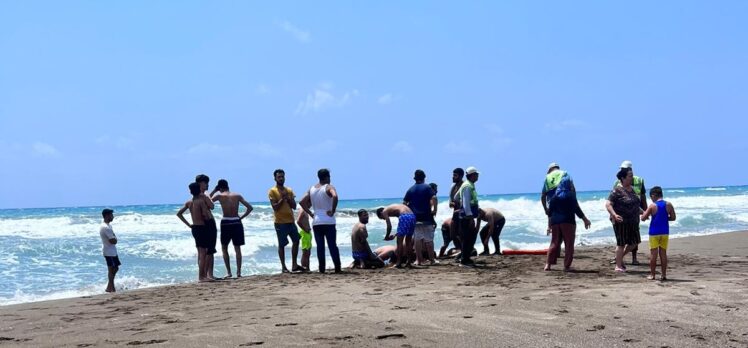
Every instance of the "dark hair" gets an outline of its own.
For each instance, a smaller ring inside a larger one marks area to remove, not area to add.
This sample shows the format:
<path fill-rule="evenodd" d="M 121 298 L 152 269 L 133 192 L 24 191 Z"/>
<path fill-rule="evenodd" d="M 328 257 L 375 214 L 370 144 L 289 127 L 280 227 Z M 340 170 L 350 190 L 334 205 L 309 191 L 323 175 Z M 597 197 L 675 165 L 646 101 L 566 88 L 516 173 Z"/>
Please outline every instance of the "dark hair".
<path fill-rule="evenodd" d="M 203 174 L 196 175 L 195 182 L 199 183 L 203 182 L 208 183 L 210 179 L 209 178 L 207 175 Z"/>
<path fill-rule="evenodd" d="M 358 210 L 357 214 L 360 218 L 363 214 L 368 213 L 366 209 L 361 209 L 359 210 Z"/>
<path fill-rule="evenodd" d="M 438 185 L 435 183 L 429 183 L 429 185 L 435 194 L 437 193 L 437 191 Z"/>
<path fill-rule="evenodd" d="M 659 186 L 654 186 L 650 191 L 650 195 L 651 195 L 658 198 L 662 198 L 663 196 L 663 191 L 661 187 Z"/>
<path fill-rule="evenodd" d="M 274 178 L 280 173 L 285 174 L 284 170 L 282 169 L 276 169 L 273 173 L 273 178 Z"/>
<path fill-rule="evenodd" d="M 193 182 L 188 185 L 191 194 L 196 197 L 197 196 L 201 194 L 200 188 L 200 184 L 197 182 Z"/>
<path fill-rule="evenodd" d="M 102 217 L 106 217 L 108 215 L 113 214 L 114 211 L 111 209 L 106 208 L 102 210 Z"/>
<path fill-rule="evenodd" d="M 228 190 L 229 188 L 228 182 L 224 179 L 220 179 L 217 183 L 216 189 L 217 188 L 220 190 Z"/>
<path fill-rule="evenodd" d="M 414 174 L 414 180 L 418 181 L 422 181 L 425 180 L 426 176 L 425 172 L 423 170 L 417 169 Z"/>
<path fill-rule="evenodd" d="M 453 171 L 454 174 L 459 174 L 457 175 L 461 178 L 463 177 L 465 173 L 463 169 L 461 168 L 455 168 Z"/>
<path fill-rule="evenodd" d="M 616 175 L 617 179 L 621 181 L 626 177 L 631 170 L 631 168 L 621 168 Z"/>
<path fill-rule="evenodd" d="M 330 178 L 330 174 L 329 169 L 325 168 L 321 168 L 323 169 L 319 169 L 317 175 L 319 180 Z"/>
<path fill-rule="evenodd" d="M 381 207 L 377 209 L 376 212 L 377 217 L 381 219 L 383 218 L 382 215 L 385 208 L 383 207 Z"/>

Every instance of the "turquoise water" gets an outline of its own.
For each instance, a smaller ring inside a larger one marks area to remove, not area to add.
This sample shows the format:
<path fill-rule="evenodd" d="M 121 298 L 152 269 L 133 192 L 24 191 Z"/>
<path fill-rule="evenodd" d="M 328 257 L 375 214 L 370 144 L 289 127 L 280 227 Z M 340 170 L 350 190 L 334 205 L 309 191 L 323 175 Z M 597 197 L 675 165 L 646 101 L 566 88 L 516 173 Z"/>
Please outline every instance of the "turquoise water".
<path fill-rule="evenodd" d="M 101 207 L 72 207 L 68 208 L 22 209 L 0 210 L 0 301 L 0 305 L 103 293 L 106 282 L 106 269 L 101 253 L 101 243 L 98 233 Z M 195 248 L 190 232 L 174 215 L 181 205 L 148 205 L 144 206 L 114 206 L 116 216 L 112 225 L 119 239 L 118 250 L 123 264 L 116 282 L 117 289 L 132 289 L 168 284 L 191 282 L 196 278 Z M 679 219 L 671 225 L 671 236 L 701 235 L 748 229 L 748 186 L 665 189 L 666 199 L 674 203 Z M 480 205 L 499 209 L 508 219 L 501 237 L 502 248 L 547 248 L 548 240 L 545 231 L 546 220 L 537 194 L 481 195 Z M 267 274 L 280 272 L 271 207 L 265 202 L 253 204 L 256 210 L 244 222 L 247 245 L 243 247 L 244 258 L 243 275 Z M 604 205 L 608 191 L 579 192 L 580 205 L 594 225 L 590 230 L 577 229 L 577 245 L 596 245 L 614 242 L 613 232 Z M 338 240 L 344 265 L 350 262 L 350 231 L 356 220 L 355 211 L 362 208 L 372 210 L 383 205 L 398 202 L 398 199 L 341 200 L 338 215 Z M 373 248 L 393 242 L 383 242 L 384 223 L 374 217 L 369 224 L 369 241 Z M 438 222 L 451 215 L 442 197 L 439 205 Z M 225 271 L 220 251 L 216 256 L 216 275 L 223 275 Z M 436 247 L 443 243 L 437 230 Z M 316 269 L 316 261 L 313 250 L 311 265 Z M 233 263 L 234 257 L 232 249 L 230 253 Z"/>

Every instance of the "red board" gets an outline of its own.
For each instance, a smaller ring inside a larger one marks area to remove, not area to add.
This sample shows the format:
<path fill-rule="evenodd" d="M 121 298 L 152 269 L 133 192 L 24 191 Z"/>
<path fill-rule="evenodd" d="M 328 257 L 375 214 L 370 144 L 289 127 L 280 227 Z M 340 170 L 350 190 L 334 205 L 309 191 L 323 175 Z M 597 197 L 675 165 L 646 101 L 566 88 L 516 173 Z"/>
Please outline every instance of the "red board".
<path fill-rule="evenodd" d="M 501 251 L 503 255 L 546 255 L 548 251 L 547 249 L 539 250 L 506 250 L 506 249 Z"/>

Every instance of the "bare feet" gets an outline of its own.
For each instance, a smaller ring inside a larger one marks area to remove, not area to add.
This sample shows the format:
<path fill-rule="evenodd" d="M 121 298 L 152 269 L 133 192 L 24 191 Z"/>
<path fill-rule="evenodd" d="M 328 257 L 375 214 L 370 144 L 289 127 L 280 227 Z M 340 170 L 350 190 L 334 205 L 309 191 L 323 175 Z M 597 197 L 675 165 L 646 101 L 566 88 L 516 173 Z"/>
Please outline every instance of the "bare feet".
<path fill-rule="evenodd" d="M 105 292 L 110 293 L 116 292 L 116 291 L 115 289 L 111 289 L 107 288 L 105 291 Z"/>
<path fill-rule="evenodd" d="M 623 273 L 627 271 L 626 270 L 625 268 L 616 267 L 615 270 L 615 272 Z"/>
<path fill-rule="evenodd" d="M 479 254 L 481 256 L 489 256 L 490 254 L 488 250 L 485 251 Z"/>
<path fill-rule="evenodd" d="M 282 273 L 290 273 L 290 272 L 287 268 L 283 268 L 282 271 Z"/>
<path fill-rule="evenodd" d="M 546 264 L 544 268 L 544 271 L 550 271 L 551 269 L 551 265 L 547 264 Z"/>
<path fill-rule="evenodd" d="M 655 275 L 651 274 L 653 275 L 650 275 L 646 278 L 649 280 L 655 280 Z"/>

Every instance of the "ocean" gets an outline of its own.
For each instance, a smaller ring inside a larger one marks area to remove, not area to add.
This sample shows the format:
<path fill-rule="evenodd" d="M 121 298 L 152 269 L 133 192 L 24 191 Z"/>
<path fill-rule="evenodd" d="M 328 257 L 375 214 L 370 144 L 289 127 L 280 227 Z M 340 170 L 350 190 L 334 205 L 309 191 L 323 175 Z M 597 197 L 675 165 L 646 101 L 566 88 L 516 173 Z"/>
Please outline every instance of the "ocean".
<path fill-rule="evenodd" d="M 101 294 L 106 286 L 106 267 L 101 252 L 101 242 L 98 231 L 103 207 L 69 207 L 65 208 L 0 209 L 0 305 Z M 115 281 L 118 291 L 196 281 L 196 251 L 190 231 L 175 215 L 181 204 L 114 206 L 115 216 L 112 226 L 119 240 L 117 247 L 122 265 Z M 748 229 L 748 186 L 677 188 L 665 189 L 665 198 L 673 203 L 679 219 L 671 225 L 671 237 L 693 236 Z M 506 216 L 507 222 L 501 236 L 501 249 L 547 249 L 546 219 L 539 201 L 539 194 L 480 195 L 480 206 L 496 208 Z M 253 213 L 244 220 L 246 244 L 243 248 L 243 275 L 280 273 L 280 268 L 271 208 L 267 202 L 256 202 Z M 577 229 L 576 245 L 585 246 L 615 243 L 613 232 L 604 205 L 608 191 L 578 192 L 580 205 L 592 223 L 591 229 L 585 231 L 580 223 Z M 399 199 L 340 200 L 337 217 L 338 241 L 344 266 L 351 262 L 350 231 L 357 219 L 355 212 L 362 208 L 370 210 L 399 201 Z M 369 225 L 369 242 L 373 248 L 394 242 L 384 242 L 385 224 L 372 213 Z M 440 198 L 437 220 L 439 224 L 451 215 L 445 198 Z M 219 246 L 215 261 L 215 276 L 224 276 L 225 270 Z M 437 250 L 442 244 L 441 231 L 437 228 L 435 244 Z M 311 268 L 316 271 L 316 250 L 312 250 Z M 230 245 L 232 271 L 236 273 L 234 252 Z M 214 214 L 220 220 L 220 207 L 216 206 Z M 642 232 L 645 237 L 648 223 L 642 223 Z M 290 261 L 290 244 L 285 255 Z M 333 266 L 328 254 L 327 266 Z"/>

